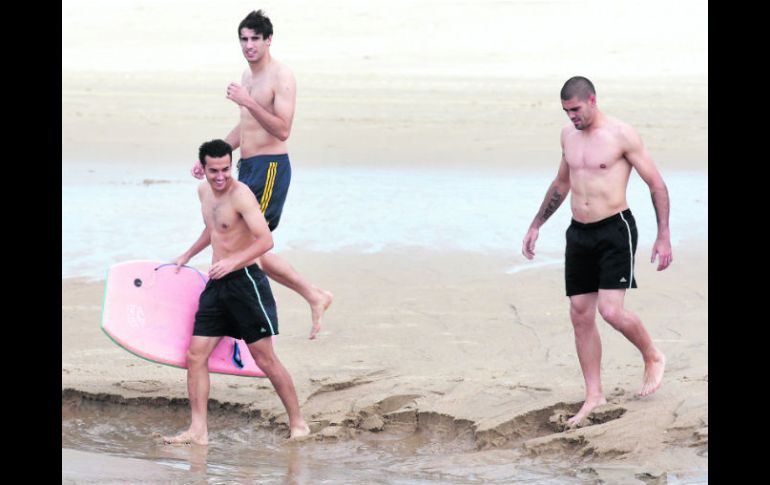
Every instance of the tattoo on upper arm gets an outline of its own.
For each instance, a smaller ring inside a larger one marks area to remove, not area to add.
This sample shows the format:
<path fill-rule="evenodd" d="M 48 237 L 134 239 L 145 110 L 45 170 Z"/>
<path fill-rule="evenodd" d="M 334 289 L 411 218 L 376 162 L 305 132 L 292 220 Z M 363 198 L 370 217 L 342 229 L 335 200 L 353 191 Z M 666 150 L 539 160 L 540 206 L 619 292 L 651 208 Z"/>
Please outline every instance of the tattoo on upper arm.
<path fill-rule="evenodd" d="M 544 222 L 556 211 L 563 201 L 563 195 L 558 192 L 559 191 L 554 191 L 546 207 L 545 207 L 541 216 L 541 220 Z"/>

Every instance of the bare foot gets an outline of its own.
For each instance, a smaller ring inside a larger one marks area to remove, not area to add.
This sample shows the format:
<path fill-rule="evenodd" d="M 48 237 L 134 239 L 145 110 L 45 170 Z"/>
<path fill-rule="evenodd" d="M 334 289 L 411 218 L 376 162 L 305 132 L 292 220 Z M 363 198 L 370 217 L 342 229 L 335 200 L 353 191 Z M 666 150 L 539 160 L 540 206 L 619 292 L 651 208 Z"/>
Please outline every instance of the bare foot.
<path fill-rule="evenodd" d="M 192 431 L 188 430 L 178 435 L 173 437 L 163 437 L 164 444 L 195 444 L 204 446 L 208 445 L 207 431 L 202 434 L 194 434 Z"/>
<path fill-rule="evenodd" d="M 290 435 L 289 440 L 297 440 L 305 437 L 310 434 L 310 428 L 304 421 L 300 424 L 290 428 Z"/>
<path fill-rule="evenodd" d="M 645 363 L 645 368 L 643 385 L 641 389 L 638 393 L 641 396 L 646 396 L 655 392 L 660 387 L 665 368 L 666 360 L 664 354 L 658 351 L 657 357 L 653 360 Z"/>
<path fill-rule="evenodd" d="M 320 289 L 318 291 L 319 296 L 311 305 L 311 310 L 312 326 L 309 339 L 315 339 L 318 333 L 320 332 L 322 323 L 322 318 L 325 312 L 331 304 L 333 300 L 333 295 L 331 292 Z"/>
<path fill-rule="evenodd" d="M 606 398 L 602 395 L 597 396 L 587 396 L 587 397 L 583 405 L 576 415 L 571 418 L 567 421 L 567 427 L 570 428 L 576 427 L 580 422 L 592 412 L 594 408 L 607 403 Z"/>

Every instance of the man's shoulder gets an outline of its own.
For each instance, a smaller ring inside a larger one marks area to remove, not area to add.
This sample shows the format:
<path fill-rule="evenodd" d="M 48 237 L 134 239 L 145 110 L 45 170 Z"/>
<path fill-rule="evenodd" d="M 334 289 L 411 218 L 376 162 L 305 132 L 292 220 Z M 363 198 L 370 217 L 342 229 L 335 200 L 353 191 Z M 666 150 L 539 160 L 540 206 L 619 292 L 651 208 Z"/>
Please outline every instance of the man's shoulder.
<path fill-rule="evenodd" d="M 233 179 L 233 186 L 230 193 L 238 195 L 242 194 L 244 190 L 250 191 L 249 187 L 245 183 L 235 179 Z"/>
<path fill-rule="evenodd" d="M 632 133 L 636 131 L 633 126 L 626 122 L 616 117 L 606 116 L 606 128 L 614 133 L 621 135 L 626 135 Z"/>
<path fill-rule="evenodd" d="M 270 64 L 272 69 L 279 71 L 286 71 L 291 72 L 291 70 L 289 66 L 284 62 L 274 57 L 271 57 L 271 62 Z"/>
<path fill-rule="evenodd" d="M 571 122 L 565 124 L 562 128 L 560 133 L 560 137 L 562 144 L 566 143 L 572 135 L 573 136 L 579 133 L 579 129 L 578 131 Z"/>
<path fill-rule="evenodd" d="M 270 66 L 272 74 L 280 81 L 284 82 L 288 80 L 294 80 L 294 74 L 291 68 L 285 63 L 274 58 L 272 58 L 271 66 Z"/>
<path fill-rule="evenodd" d="M 617 118 L 612 117 L 608 117 L 606 129 L 617 141 L 621 145 L 625 147 L 640 142 L 640 137 L 636 129 L 628 123 Z"/>
<path fill-rule="evenodd" d="M 250 209 L 254 205 L 258 205 L 256 202 L 256 198 L 253 193 L 246 184 L 232 178 L 232 185 L 220 196 L 219 201 L 227 204 L 236 212 L 241 213 Z"/>
<path fill-rule="evenodd" d="M 242 200 L 249 200 L 253 199 L 256 200 L 256 197 L 248 185 L 238 180 L 233 180 L 233 186 L 230 193 L 231 197 L 235 199 Z"/>

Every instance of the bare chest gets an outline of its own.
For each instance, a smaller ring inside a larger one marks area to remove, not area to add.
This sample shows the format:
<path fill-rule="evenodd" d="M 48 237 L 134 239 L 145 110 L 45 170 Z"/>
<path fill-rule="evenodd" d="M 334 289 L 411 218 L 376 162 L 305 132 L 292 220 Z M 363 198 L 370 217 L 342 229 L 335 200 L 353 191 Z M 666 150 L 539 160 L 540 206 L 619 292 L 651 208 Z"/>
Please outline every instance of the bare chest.
<path fill-rule="evenodd" d="M 248 91 L 252 98 L 263 107 L 271 111 L 273 110 L 275 95 L 275 87 L 272 76 L 267 74 L 256 77 L 249 77 L 245 79 L 244 86 Z"/>
<path fill-rule="evenodd" d="M 595 170 L 599 170 L 610 169 L 618 163 L 625 161 L 621 147 L 612 137 L 605 134 L 595 134 L 588 137 L 582 133 L 576 133 L 566 139 L 564 149 L 565 160 L 571 169 L 578 170 L 582 169 Z"/>
<path fill-rule="evenodd" d="M 237 213 L 229 202 L 224 201 L 222 202 L 213 202 L 204 214 L 208 226 L 218 233 L 226 233 L 231 231 L 241 222 L 241 216 Z"/>

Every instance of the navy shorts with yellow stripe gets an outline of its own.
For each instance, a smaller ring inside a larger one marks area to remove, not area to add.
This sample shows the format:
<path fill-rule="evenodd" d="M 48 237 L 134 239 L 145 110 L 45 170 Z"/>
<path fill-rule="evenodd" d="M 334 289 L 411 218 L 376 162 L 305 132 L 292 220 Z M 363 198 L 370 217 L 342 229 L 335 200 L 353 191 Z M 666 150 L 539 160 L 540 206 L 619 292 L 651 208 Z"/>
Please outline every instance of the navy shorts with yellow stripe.
<path fill-rule="evenodd" d="M 291 168 L 288 154 L 280 154 L 276 155 L 260 155 L 238 160 L 238 180 L 248 185 L 256 197 L 270 230 L 273 231 L 279 223 L 291 180 Z"/>
<path fill-rule="evenodd" d="M 233 271 L 218 279 L 210 279 L 200 297 L 198 310 L 195 316 L 193 335 L 211 337 L 230 336 L 237 339 L 243 339 L 248 345 L 262 338 L 279 334 L 275 301 L 266 275 L 256 264 L 252 265 Z"/>

